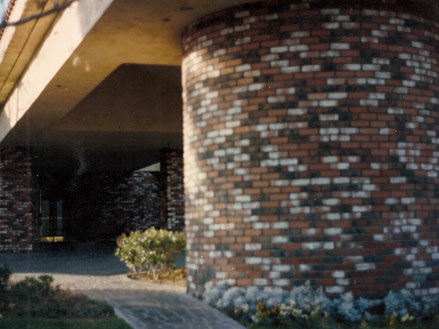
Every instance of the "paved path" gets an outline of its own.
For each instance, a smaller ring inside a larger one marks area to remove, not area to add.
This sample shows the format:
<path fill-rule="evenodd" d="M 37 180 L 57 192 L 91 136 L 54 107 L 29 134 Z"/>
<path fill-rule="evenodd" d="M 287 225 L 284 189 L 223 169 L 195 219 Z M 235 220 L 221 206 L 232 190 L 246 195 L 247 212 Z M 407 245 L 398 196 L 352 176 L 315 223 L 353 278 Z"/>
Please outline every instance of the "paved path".
<path fill-rule="evenodd" d="M 183 287 L 162 286 L 129 279 L 124 275 L 127 271 L 123 263 L 113 256 L 111 250 L 102 250 L 98 252 L 87 250 L 15 254 L 0 254 L 0 264 L 7 263 L 14 273 L 12 280 L 17 280 L 32 275 L 49 274 L 53 276 L 56 284 L 74 291 L 82 292 L 94 298 L 105 300 L 115 308 L 116 313 L 131 325 L 135 329 L 177 329 L 244 329 L 240 325 L 204 303 L 186 294 Z"/>

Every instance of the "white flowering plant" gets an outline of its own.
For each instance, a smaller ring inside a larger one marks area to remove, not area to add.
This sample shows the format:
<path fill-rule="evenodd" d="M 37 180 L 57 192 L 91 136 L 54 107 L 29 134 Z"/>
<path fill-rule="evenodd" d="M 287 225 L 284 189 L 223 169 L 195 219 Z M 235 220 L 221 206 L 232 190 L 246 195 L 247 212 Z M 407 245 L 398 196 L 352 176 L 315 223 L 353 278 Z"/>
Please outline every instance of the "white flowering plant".
<path fill-rule="evenodd" d="M 439 323 L 439 298 L 430 298 L 426 303 L 425 301 L 424 306 L 422 310 L 422 314 L 425 319 Z"/>
<path fill-rule="evenodd" d="M 211 305 L 223 311 L 229 315 L 245 323 L 256 323 L 277 326 L 286 326 L 291 322 L 300 323 L 303 328 L 312 328 L 319 321 L 329 317 L 328 311 L 331 300 L 327 298 L 322 289 L 313 289 L 308 282 L 305 286 L 296 287 L 289 292 L 279 288 L 267 287 L 263 288 L 251 287 L 246 288 L 240 287 L 234 287 L 230 285 L 225 281 L 221 281 L 216 284 L 208 283 L 205 288 L 204 299 Z"/>
<path fill-rule="evenodd" d="M 389 324 L 393 325 L 398 322 L 411 322 L 415 320 L 415 318 L 419 317 L 421 312 L 421 302 L 416 299 L 408 290 L 402 290 L 398 293 L 390 292 L 384 299 L 385 309 L 385 313 L 389 319 Z"/>
<path fill-rule="evenodd" d="M 362 298 L 355 299 L 351 292 L 347 292 L 331 302 L 327 304 L 332 317 L 338 320 L 345 322 L 353 323 L 358 322 L 364 320 L 369 320 L 373 317 L 366 311 L 371 307 L 381 303 L 381 301 L 373 301 Z"/>
<path fill-rule="evenodd" d="M 210 282 L 205 285 L 204 300 L 212 306 L 219 309 L 243 323 L 253 323 L 262 324 L 268 327 L 279 327 L 288 328 L 293 323 L 301 328 L 316 328 L 324 322 L 341 322 L 351 324 L 372 320 L 376 318 L 367 311 L 372 307 L 382 305 L 385 310 L 385 314 L 388 324 L 393 325 L 398 322 L 408 322 L 423 318 L 439 318 L 439 298 L 432 299 L 428 302 L 423 303 L 420 298 L 416 297 L 406 290 L 396 293 L 391 291 L 383 300 L 370 300 L 362 298 L 355 298 L 351 292 L 345 293 L 334 299 L 328 298 L 321 288 L 315 289 L 307 282 L 304 286 L 295 287 L 290 291 L 269 287 L 262 288 L 254 287 L 234 287 L 226 281 L 220 281 L 216 283 Z"/>

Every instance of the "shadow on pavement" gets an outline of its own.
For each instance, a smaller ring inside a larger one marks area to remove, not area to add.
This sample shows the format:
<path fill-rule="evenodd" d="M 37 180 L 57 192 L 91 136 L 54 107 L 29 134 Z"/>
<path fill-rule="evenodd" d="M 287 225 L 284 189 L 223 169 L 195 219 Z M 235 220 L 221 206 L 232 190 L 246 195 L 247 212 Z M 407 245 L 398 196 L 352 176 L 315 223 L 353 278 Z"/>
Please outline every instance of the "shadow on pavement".
<path fill-rule="evenodd" d="M 96 244 L 88 243 L 90 244 L 64 244 L 41 246 L 37 246 L 34 251 L 18 253 L 8 253 L 0 254 L 0 265 L 6 264 L 10 268 L 13 273 L 53 273 L 83 275 L 110 275 L 127 273 L 128 271 L 124 263 L 114 256 L 114 251 L 116 247 L 114 243 Z"/>
<path fill-rule="evenodd" d="M 116 243 L 84 243 L 82 244 L 61 244 L 49 246 L 38 246 L 34 251 L 19 253 L 0 253 L 0 266 L 6 264 L 13 273 L 43 273 L 56 274 L 89 275 L 114 275 L 128 273 L 128 269 L 123 262 L 113 255 L 116 248 Z M 179 268 L 185 265 L 185 257 L 184 253 L 176 257 L 176 264 Z"/>

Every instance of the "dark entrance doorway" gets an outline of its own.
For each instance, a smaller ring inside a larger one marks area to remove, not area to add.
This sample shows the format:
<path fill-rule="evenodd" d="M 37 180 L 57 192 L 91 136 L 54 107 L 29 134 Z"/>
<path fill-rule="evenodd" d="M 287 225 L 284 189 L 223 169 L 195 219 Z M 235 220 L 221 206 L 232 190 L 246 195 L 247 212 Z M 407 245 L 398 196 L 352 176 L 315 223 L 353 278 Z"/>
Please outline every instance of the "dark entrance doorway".
<path fill-rule="evenodd" d="M 41 200 L 40 208 L 39 225 L 39 232 L 40 242 L 60 242 L 64 241 L 65 232 L 64 229 L 64 201 L 55 199 L 48 199 L 44 200 Z"/>

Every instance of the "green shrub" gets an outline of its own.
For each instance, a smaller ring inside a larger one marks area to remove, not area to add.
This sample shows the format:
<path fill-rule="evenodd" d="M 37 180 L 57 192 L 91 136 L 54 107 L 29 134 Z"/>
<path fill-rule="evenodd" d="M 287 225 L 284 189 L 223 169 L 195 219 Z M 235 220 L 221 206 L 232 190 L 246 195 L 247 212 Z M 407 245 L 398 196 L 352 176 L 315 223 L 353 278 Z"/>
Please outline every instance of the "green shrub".
<path fill-rule="evenodd" d="M 67 290 L 63 290 L 58 286 L 52 286 L 53 278 L 44 274 L 38 278 L 28 277 L 9 286 L 7 290 L 6 299 L 7 307 L 3 315 L 19 317 L 25 316 L 47 318 L 59 318 L 63 317 L 72 318 L 80 318 L 84 317 L 99 318 L 104 318 L 114 315 L 113 309 L 108 304 L 99 301 L 93 300 L 84 295 L 78 294 L 74 294 Z"/>
<path fill-rule="evenodd" d="M 172 259 L 173 255 L 182 251 L 185 249 L 185 237 L 183 232 L 173 232 L 162 229 L 158 230 L 154 228 L 150 228 L 143 232 L 139 231 L 131 232 L 129 236 L 123 234 L 117 241 L 118 248 L 116 250 L 115 255 L 125 263 L 131 272 L 148 271 L 152 272 L 154 279 L 158 278 L 157 270 L 166 269 L 175 265 Z"/>
<path fill-rule="evenodd" d="M 8 311 L 14 314 L 21 315 L 28 314 L 32 316 L 36 313 L 41 313 L 42 310 L 47 308 L 48 305 L 55 295 L 58 287 L 52 288 L 51 286 L 53 279 L 48 276 L 41 276 L 37 279 L 32 277 L 27 277 L 24 279 L 11 285 L 8 290 L 7 300 L 8 302 Z"/>
<path fill-rule="evenodd" d="M 9 282 L 11 272 L 7 266 L 8 265 L 3 265 L 0 269 L 0 314 L 1 314 L 6 310 L 7 304 L 6 295 L 7 297 L 7 289 Z"/>
<path fill-rule="evenodd" d="M 0 269 L 0 293 L 4 292 L 6 289 L 8 285 L 11 273 L 7 265 L 3 265 Z"/>
<path fill-rule="evenodd" d="M 19 317 L 13 318 L 7 317 L 9 318 L 0 318 L 0 328 L 15 329 L 87 329 L 133 329 L 121 319 L 113 317 L 114 318 L 96 319 L 52 319 Z"/>

